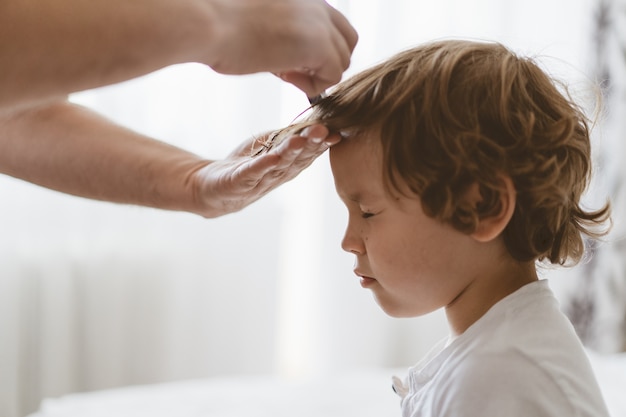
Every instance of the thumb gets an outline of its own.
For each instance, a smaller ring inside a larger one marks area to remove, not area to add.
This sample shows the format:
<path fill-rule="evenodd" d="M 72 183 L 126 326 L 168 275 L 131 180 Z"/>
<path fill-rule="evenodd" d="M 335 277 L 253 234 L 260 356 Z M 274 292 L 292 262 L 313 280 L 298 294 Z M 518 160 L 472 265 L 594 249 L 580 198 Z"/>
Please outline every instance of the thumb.
<path fill-rule="evenodd" d="M 313 75 L 297 71 L 289 71 L 283 72 L 277 74 L 282 80 L 295 86 L 305 93 L 309 97 L 313 97 L 318 95 L 323 92 L 326 88 L 330 87 L 332 83 L 317 78 Z"/>

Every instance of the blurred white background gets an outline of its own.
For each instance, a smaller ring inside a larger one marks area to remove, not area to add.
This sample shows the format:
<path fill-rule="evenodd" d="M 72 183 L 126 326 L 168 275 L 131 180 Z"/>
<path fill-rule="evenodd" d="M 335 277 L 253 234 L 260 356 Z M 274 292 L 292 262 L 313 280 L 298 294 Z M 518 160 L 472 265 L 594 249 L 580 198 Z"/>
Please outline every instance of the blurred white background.
<path fill-rule="evenodd" d="M 5 176 L 0 179 L 0 416 L 20 417 L 37 408 L 41 398 L 118 386 L 230 374 L 279 374 L 301 377 L 366 367 L 409 366 L 447 332 L 441 312 L 417 319 L 388 319 L 352 273 L 353 258 L 339 249 L 347 214 L 335 194 L 325 155 L 298 178 L 242 212 L 209 221 L 193 215 L 90 201 L 53 192 Z M 557 76 L 583 91 L 592 91 L 594 50 L 592 45 L 593 11 L 598 2 L 591 0 L 431 0 L 339 0 L 332 3 L 346 15 L 361 34 L 348 76 L 416 43 L 443 37 L 464 37 L 497 40 L 524 54 L 546 56 L 539 60 Z M 196 63 L 171 67 L 130 82 L 74 95 L 71 100 L 93 108 L 123 125 L 210 158 L 220 158 L 250 135 L 286 125 L 308 105 L 303 93 L 267 74 L 238 77 L 221 76 Z"/>

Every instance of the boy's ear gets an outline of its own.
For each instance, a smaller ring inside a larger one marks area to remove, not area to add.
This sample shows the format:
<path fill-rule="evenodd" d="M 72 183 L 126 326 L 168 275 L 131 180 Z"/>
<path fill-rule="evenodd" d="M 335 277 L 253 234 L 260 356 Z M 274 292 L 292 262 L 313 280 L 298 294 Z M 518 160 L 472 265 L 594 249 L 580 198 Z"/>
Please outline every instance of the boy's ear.
<path fill-rule="evenodd" d="M 503 189 L 500 193 L 500 210 L 496 213 L 480 219 L 476 229 L 471 235 L 474 239 L 480 242 L 488 242 L 496 238 L 505 229 L 514 213 L 516 202 L 516 192 L 512 180 L 507 176 L 500 176 L 503 185 Z M 482 199 L 478 184 L 474 184 L 468 192 L 470 200 L 475 205 L 479 203 Z"/>

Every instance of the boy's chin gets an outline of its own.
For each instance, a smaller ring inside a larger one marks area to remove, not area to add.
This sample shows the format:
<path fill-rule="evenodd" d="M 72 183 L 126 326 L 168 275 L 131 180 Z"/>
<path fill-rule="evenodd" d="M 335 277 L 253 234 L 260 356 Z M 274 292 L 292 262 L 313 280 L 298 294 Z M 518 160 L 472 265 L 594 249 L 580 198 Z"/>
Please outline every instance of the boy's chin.
<path fill-rule="evenodd" d="M 395 318 L 411 318 L 416 317 L 422 314 L 416 314 L 405 307 L 395 304 L 386 302 L 375 297 L 377 303 L 382 310 L 389 316 Z"/>

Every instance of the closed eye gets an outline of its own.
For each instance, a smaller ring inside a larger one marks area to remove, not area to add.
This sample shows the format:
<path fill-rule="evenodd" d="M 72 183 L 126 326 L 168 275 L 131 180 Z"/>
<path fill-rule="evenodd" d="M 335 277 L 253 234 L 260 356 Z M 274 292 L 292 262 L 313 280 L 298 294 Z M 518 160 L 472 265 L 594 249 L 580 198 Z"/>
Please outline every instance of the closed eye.
<path fill-rule="evenodd" d="M 374 216 L 374 213 L 366 212 L 362 212 L 361 215 L 362 218 L 366 219 L 371 217 Z"/>

